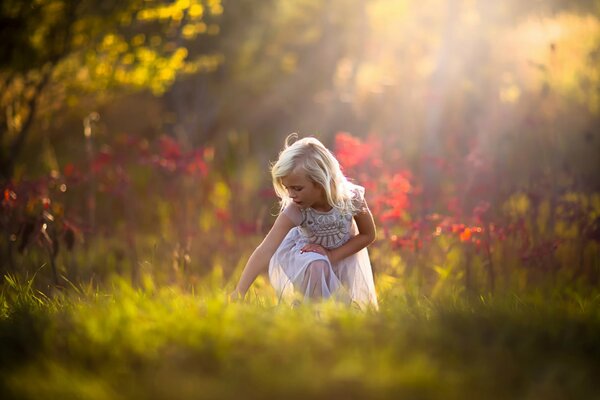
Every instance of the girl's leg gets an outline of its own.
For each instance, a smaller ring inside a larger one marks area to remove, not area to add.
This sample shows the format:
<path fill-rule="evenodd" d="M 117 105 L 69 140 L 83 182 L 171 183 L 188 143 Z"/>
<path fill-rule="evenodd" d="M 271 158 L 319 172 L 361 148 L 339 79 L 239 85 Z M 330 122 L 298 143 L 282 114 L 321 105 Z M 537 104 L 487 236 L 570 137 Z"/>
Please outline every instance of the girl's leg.
<path fill-rule="evenodd" d="M 325 297 L 329 297 L 330 295 L 328 284 L 330 277 L 330 266 L 325 260 L 318 260 L 310 263 L 306 269 L 302 286 L 305 298 L 316 299 L 321 299 Z"/>

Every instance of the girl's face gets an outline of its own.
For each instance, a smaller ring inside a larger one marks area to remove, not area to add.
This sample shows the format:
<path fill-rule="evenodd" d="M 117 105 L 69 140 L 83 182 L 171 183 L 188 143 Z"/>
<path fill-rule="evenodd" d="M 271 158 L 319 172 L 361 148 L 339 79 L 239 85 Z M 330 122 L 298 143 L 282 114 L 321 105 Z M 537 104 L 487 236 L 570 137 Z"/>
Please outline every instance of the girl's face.
<path fill-rule="evenodd" d="M 300 170 L 294 170 L 291 174 L 281 179 L 282 183 L 287 190 L 289 196 L 295 204 L 302 208 L 312 208 L 321 211 L 328 211 L 332 208 L 328 203 L 323 188 L 318 184 L 309 179 L 304 171 Z"/>

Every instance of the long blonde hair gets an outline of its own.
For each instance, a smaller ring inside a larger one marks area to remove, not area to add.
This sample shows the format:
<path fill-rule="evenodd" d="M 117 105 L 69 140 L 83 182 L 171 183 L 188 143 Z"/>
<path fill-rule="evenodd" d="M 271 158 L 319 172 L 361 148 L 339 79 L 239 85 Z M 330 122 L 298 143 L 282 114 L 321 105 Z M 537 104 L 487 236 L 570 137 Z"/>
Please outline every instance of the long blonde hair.
<path fill-rule="evenodd" d="M 290 174 L 297 168 L 301 168 L 310 180 L 321 186 L 324 190 L 328 204 L 343 213 L 355 214 L 358 210 L 353 202 L 355 195 L 351 190 L 353 186 L 343 174 L 339 163 L 333 154 L 316 138 L 310 137 L 299 139 L 296 133 L 291 133 L 286 139 L 284 148 L 280 153 L 278 159 L 271 167 L 271 174 L 275 191 L 280 200 L 281 212 L 292 202 L 284 185 L 281 180 Z"/>

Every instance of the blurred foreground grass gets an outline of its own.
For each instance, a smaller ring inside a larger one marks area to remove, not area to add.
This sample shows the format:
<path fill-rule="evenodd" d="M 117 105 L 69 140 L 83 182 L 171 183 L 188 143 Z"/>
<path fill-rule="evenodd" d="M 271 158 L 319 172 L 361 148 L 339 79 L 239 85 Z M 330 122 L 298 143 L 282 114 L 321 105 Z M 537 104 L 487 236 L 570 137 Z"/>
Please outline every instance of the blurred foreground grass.
<path fill-rule="evenodd" d="M 491 299 L 480 298 L 467 301 L 459 297 L 431 300 L 396 287 L 384 290 L 380 312 L 361 312 L 329 303 L 295 308 L 277 305 L 263 281 L 247 303 L 228 303 L 226 293 L 212 284 L 186 291 L 176 287 L 156 288 L 148 277 L 142 289 L 135 289 L 120 279 L 114 282 L 111 290 L 99 291 L 90 287 L 73 287 L 49 298 L 33 289 L 30 282 L 20 282 L 14 277 L 5 277 L 0 298 L 0 399 L 253 399 L 276 398 L 370 399 L 387 398 L 426 399 L 577 399 L 600 398 L 596 380 L 600 373 L 600 299 L 599 295 L 513 296 Z"/>

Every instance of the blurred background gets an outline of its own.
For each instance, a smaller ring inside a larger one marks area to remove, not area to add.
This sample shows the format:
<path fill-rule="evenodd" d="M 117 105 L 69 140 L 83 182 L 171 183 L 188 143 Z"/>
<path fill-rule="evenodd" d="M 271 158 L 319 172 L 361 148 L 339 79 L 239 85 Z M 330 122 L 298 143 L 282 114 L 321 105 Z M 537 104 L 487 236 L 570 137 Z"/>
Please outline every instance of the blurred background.
<path fill-rule="evenodd" d="M 600 270 L 600 0 L 485 1 L 481 0 L 331 0 L 256 1 L 244 0 L 46 0 L 28 1 L 6 0 L 0 4 L 0 181 L 2 186 L 0 272 L 36 276 L 39 287 L 67 286 L 69 281 L 101 284 L 114 275 L 125 276 L 137 285 L 146 275 L 161 283 L 191 287 L 207 276 L 226 282 L 237 277 L 250 253 L 268 230 L 278 209 L 268 171 L 289 132 L 318 137 L 337 154 L 346 174 L 367 189 L 367 197 L 378 227 L 378 240 L 370 249 L 377 287 L 399 287 L 432 295 L 528 290 L 550 285 L 585 290 L 599 284 Z"/>

